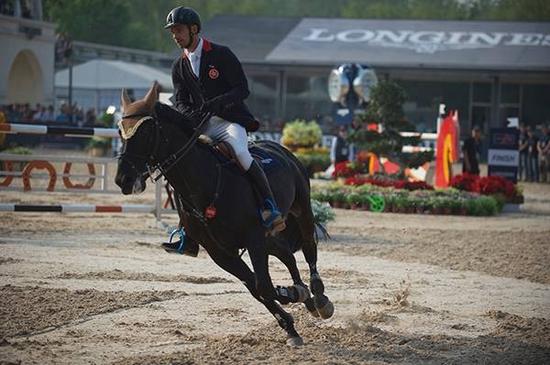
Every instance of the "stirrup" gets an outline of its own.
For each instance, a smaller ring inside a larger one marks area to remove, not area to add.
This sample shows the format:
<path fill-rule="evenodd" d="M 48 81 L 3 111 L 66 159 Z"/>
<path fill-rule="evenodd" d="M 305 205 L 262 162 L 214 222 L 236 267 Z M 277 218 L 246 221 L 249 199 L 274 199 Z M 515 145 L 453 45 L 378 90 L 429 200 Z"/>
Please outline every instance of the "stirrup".
<path fill-rule="evenodd" d="M 183 254 L 184 253 L 186 237 L 183 227 L 179 227 L 181 228 L 174 229 L 171 233 L 170 235 L 168 244 L 172 243 L 172 241 L 173 237 L 177 234 L 179 234 L 180 242 L 180 243 L 176 250 L 179 254 Z"/>
<path fill-rule="evenodd" d="M 269 198 L 267 198 L 264 202 L 264 206 L 259 209 L 260 220 L 262 221 L 263 226 L 267 228 L 271 228 L 275 220 L 276 220 L 282 216 L 281 212 L 278 209 L 275 203 Z M 266 219 L 264 221 L 263 214 L 263 213 L 266 207 L 270 210 L 270 216 Z"/>

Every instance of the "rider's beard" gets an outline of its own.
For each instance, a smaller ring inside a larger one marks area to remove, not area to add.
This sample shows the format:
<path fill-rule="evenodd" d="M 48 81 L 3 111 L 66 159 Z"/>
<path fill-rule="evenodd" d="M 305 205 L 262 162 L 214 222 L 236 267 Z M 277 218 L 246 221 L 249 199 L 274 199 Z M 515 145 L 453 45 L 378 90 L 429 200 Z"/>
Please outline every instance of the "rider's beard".
<path fill-rule="evenodd" d="M 189 37 L 189 41 L 187 43 L 183 48 L 188 49 L 191 47 L 195 39 L 196 35 L 196 33 L 190 33 Z"/>

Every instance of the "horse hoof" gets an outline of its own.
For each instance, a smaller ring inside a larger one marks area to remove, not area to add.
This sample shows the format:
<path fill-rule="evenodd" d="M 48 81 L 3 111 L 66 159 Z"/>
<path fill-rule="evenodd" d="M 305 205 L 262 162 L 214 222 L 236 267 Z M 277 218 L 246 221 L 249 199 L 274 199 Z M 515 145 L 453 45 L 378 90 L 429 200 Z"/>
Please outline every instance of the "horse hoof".
<path fill-rule="evenodd" d="M 326 319 L 331 318 L 334 313 L 334 306 L 330 300 L 328 300 L 326 304 L 321 308 L 317 308 L 317 310 L 322 319 Z"/>
<path fill-rule="evenodd" d="M 293 347 L 300 347 L 304 345 L 304 343 L 301 337 L 289 337 L 286 342 L 288 346 Z"/>
<path fill-rule="evenodd" d="M 317 309 L 310 311 L 309 309 L 308 311 L 313 317 L 318 318 L 320 317 L 319 312 L 318 313 Z"/>
<path fill-rule="evenodd" d="M 319 314 L 316 307 L 314 303 L 314 300 L 310 297 L 309 299 L 308 297 L 304 303 L 308 312 L 313 316 L 317 318 L 319 317 Z"/>
<path fill-rule="evenodd" d="M 300 285 L 293 285 L 293 286 L 297 293 L 297 296 L 298 302 L 303 303 L 310 297 L 310 293 L 308 289 L 307 288 Z"/>

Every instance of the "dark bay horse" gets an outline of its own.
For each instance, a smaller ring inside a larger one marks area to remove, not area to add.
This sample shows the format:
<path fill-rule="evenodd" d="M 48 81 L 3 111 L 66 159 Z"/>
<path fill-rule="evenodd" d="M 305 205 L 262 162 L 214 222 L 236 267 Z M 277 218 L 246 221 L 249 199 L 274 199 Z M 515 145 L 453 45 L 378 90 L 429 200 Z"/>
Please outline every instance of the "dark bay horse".
<path fill-rule="evenodd" d="M 304 168 L 292 153 L 276 143 L 264 141 L 257 144 L 258 148 L 277 164 L 267 174 L 273 192 L 283 215 L 287 217 L 287 229 L 277 237 L 267 238 L 258 214 L 256 195 L 248 180 L 239 170 L 225 167 L 211 147 L 196 142 L 198 119 L 193 116 L 185 116 L 175 111 L 159 113 L 166 108 L 157 103 L 158 92 L 155 84 L 143 99 L 132 103 L 123 89 L 122 98 L 123 118 L 119 125 L 123 143 L 115 181 L 124 194 L 141 193 L 145 188 L 146 180 L 155 168 L 159 170 L 182 198 L 185 211 L 188 215 L 188 225 L 186 229 L 191 237 L 202 245 L 217 265 L 241 280 L 253 296 L 273 314 L 281 328 L 286 331 L 289 345 L 301 345 L 303 341 L 296 330 L 292 316 L 279 305 L 291 302 L 304 302 L 311 312 L 330 319 L 334 311 L 333 305 L 324 294 L 324 285 L 317 270 L 317 248 L 313 215 L 311 207 L 309 178 Z M 268 257 L 270 253 L 280 258 L 289 268 L 295 285 L 291 287 L 274 287 L 268 270 Z M 309 267 L 312 298 L 300 278 L 292 252 L 301 248 Z M 249 252 L 253 272 L 237 253 L 243 247 Z"/>

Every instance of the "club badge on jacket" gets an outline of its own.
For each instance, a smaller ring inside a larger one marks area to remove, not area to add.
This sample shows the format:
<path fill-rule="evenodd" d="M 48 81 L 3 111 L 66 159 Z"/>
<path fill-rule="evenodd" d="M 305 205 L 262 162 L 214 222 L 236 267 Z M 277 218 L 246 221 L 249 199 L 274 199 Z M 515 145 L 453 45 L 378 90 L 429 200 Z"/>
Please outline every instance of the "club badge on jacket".
<path fill-rule="evenodd" d="M 219 76 L 219 72 L 214 66 L 210 66 L 210 70 L 208 71 L 208 75 L 210 79 L 214 80 L 218 78 Z"/>

